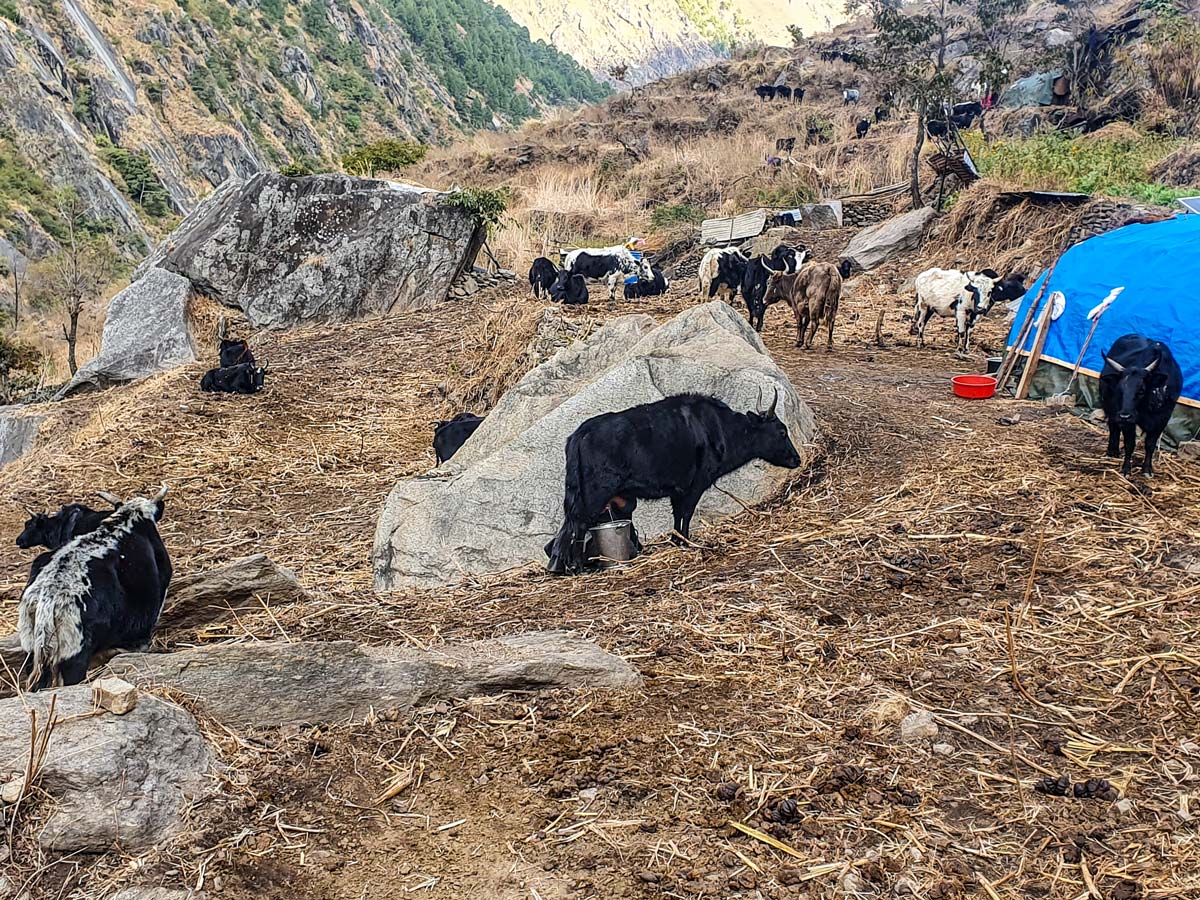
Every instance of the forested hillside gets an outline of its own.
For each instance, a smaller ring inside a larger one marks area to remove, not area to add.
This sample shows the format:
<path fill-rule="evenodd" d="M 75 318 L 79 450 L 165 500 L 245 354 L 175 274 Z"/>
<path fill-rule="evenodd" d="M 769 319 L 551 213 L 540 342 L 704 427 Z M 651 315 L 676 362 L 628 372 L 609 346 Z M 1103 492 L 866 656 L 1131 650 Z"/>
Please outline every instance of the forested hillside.
<path fill-rule="evenodd" d="M 337 167 L 342 154 L 377 138 L 403 138 L 436 144 L 472 128 L 509 126 L 553 105 L 599 99 L 608 90 L 569 57 L 535 40 L 504 11 L 483 0 L 360 0 L 254 0 L 245 3 L 226 0 L 5 0 L 0 5 L 0 227 L 20 255 L 41 256 L 57 236 L 52 189 L 71 188 L 85 201 L 93 228 L 111 231 L 132 248 L 147 245 L 225 178 L 289 165 L 303 171 Z"/>

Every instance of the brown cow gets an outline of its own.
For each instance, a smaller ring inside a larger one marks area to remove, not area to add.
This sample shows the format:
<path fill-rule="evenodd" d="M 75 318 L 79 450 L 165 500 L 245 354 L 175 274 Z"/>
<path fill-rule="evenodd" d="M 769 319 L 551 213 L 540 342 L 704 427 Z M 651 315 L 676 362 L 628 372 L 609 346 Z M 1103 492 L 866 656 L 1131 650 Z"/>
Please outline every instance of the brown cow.
<path fill-rule="evenodd" d="M 828 326 L 827 351 L 832 350 L 833 333 L 843 280 L 838 268 L 831 264 L 822 262 L 815 262 L 804 266 L 799 273 L 792 275 L 776 272 L 771 275 L 765 298 L 765 306 L 782 299 L 791 306 L 795 316 L 798 335 L 796 346 L 811 349 L 814 336 L 820 324 L 824 323 Z"/>

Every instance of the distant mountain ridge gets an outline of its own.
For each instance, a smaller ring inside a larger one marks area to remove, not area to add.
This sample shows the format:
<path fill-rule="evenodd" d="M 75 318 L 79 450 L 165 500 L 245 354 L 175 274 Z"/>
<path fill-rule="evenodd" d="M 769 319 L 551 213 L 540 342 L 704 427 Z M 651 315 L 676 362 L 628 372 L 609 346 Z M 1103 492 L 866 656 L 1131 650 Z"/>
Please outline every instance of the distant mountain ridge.
<path fill-rule="evenodd" d="M 624 63 L 629 69 L 628 82 L 638 84 L 710 64 L 728 54 L 731 44 L 747 41 L 786 46 L 793 42 L 787 26 L 797 25 L 807 34 L 829 30 L 846 19 L 843 0 L 497 0 L 536 39 L 541 39 L 566 52 L 600 77 L 605 77 L 613 66 Z"/>

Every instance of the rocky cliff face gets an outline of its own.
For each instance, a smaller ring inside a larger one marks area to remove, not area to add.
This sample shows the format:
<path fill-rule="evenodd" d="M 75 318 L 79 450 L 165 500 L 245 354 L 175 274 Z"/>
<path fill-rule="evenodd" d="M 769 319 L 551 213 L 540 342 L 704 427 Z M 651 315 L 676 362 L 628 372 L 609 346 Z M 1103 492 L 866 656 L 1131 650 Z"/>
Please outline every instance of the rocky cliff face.
<path fill-rule="evenodd" d="M 43 253 L 55 236 L 52 189 L 71 186 L 85 200 L 98 223 L 143 249 L 224 180 L 294 163 L 315 169 L 334 166 L 341 152 L 385 135 L 434 143 L 467 128 L 511 123 L 552 103 L 599 97 L 604 90 L 569 58 L 530 43 L 524 31 L 484 0 L 449 0 L 434 7 L 402 0 L 49 0 L 0 4 L 0 173 L 0 234 L 24 252 Z M 480 45 L 504 45 L 504 55 L 476 53 L 473 64 L 487 69 L 465 79 L 454 61 Z"/>
<path fill-rule="evenodd" d="M 626 82 L 637 85 L 686 70 L 706 66 L 727 55 L 735 43 L 758 40 L 768 45 L 790 45 L 793 41 L 787 26 L 797 25 L 807 34 L 827 30 L 845 19 L 843 0 L 789 0 L 785 4 L 769 0 L 496 0 L 537 39 L 542 39 L 578 60 L 603 79 L 617 63 L 629 66 Z"/>

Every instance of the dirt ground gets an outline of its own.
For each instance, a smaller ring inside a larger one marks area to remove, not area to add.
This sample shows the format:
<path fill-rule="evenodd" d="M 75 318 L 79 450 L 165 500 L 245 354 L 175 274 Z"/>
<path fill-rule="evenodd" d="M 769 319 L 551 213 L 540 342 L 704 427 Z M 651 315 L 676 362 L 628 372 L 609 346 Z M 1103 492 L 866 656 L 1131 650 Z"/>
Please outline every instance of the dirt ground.
<path fill-rule="evenodd" d="M 785 309 L 769 310 L 765 343 L 819 418 L 817 460 L 776 502 L 702 532 L 694 550 L 657 545 L 627 570 L 564 581 L 531 569 L 453 590 L 372 594 L 368 556 L 376 513 L 395 478 L 432 466 L 429 421 L 485 301 L 366 323 L 261 337 L 276 377 L 260 397 L 217 399 L 195 393 L 200 364 L 133 387 L 64 404 L 58 440 L 6 470 L 0 534 L 19 531 L 23 504 L 47 507 L 101 488 L 125 493 L 171 483 L 164 535 L 180 572 L 259 549 L 298 572 L 309 600 L 203 631 L 160 635 L 162 648 L 227 640 L 343 638 L 414 645 L 548 628 L 572 628 L 635 663 L 646 681 L 630 696 L 587 692 L 466 700 L 360 724 L 237 734 L 205 722 L 228 767 L 181 845 L 140 859 L 44 860 L 33 895 L 105 896 L 118 883 L 184 884 L 220 898 L 585 897 L 765 898 L 856 896 L 1112 898 L 1200 897 L 1196 814 L 1200 814 L 1200 661 L 1192 606 L 1200 557 L 1199 469 L 1167 454 L 1152 481 L 1121 478 L 1095 425 L 1027 402 L 958 400 L 948 389 L 951 374 L 982 370 L 983 350 L 966 363 L 951 356 L 952 328 L 933 323 L 934 345 L 919 352 L 906 334 L 907 299 L 857 282 L 844 300 L 834 353 L 797 351 Z M 0 573 L 4 616 L 11 619 L 28 561 L 6 542 Z M 1039 781 L 1064 775 L 1097 798 L 1038 793 Z M 932 714 L 924 738 L 903 742 L 899 720 L 920 711 Z M 664 317 L 694 301 L 687 284 L 647 310 Z M 630 313 L 633 305 L 593 302 L 580 316 Z M 884 347 L 873 344 L 877 310 L 885 310 Z M 1000 322 L 986 323 L 983 344 L 1000 344 Z"/>

